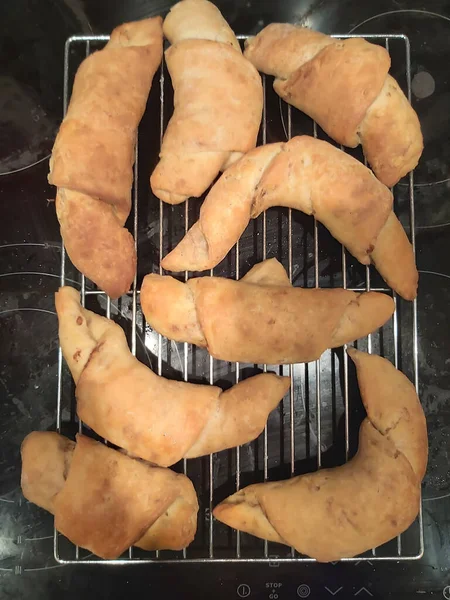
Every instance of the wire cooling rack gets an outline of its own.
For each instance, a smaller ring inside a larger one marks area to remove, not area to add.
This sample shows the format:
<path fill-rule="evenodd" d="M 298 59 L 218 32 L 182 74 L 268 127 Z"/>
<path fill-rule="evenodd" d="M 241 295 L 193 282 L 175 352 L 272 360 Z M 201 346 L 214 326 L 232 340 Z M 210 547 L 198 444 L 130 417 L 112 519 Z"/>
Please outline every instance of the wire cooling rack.
<path fill-rule="evenodd" d="M 182 551 L 145 552 L 134 547 L 117 560 L 104 561 L 73 545 L 55 530 L 54 553 L 58 563 L 119 564 L 158 562 L 262 562 L 269 563 L 314 561 L 290 548 L 234 531 L 212 518 L 212 508 L 229 494 L 250 483 L 283 478 L 344 462 L 356 451 L 359 425 L 365 415 L 359 399 L 355 376 L 344 349 L 329 350 L 315 363 L 268 368 L 291 378 L 291 390 L 270 417 L 263 434 L 250 444 L 195 460 L 184 461 L 173 468 L 188 474 L 196 487 L 200 506 L 197 537 L 189 548 Z M 160 259 L 177 244 L 197 218 L 201 200 L 190 200 L 180 206 L 166 206 L 152 195 L 148 182 L 149 173 L 156 163 L 163 134 L 173 108 L 173 92 L 164 63 L 155 77 L 146 112 L 140 127 L 134 171 L 133 208 L 128 225 L 134 236 L 138 254 L 138 274 L 129 293 L 113 304 L 108 297 L 74 269 L 63 249 L 60 285 L 80 285 L 82 304 L 120 322 L 128 335 L 131 351 L 160 375 L 210 384 L 235 383 L 255 370 L 255 366 L 214 360 L 205 350 L 169 341 L 152 330 L 145 322 L 139 303 L 140 281 L 147 272 L 161 272 Z M 210 274 L 239 278 L 256 262 L 274 256 L 283 263 L 293 284 L 306 287 L 339 287 L 380 291 L 394 296 L 396 310 L 391 320 L 380 330 L 357 343 L 359 348 L 385 356 L 406 373 L 418 388 L 417 304 L 402 301 L 386 285 L 372 268 L 362 266 L 312 218 L 290 209 L 272 208 L 252 222 L 234 249 Z M 258 144 L 290 139 L 293 135 L 308 134 L 332 142 L 313 121 L 280 100 L 272 89 L 271 78 L 263 76 L 264 106 Z M 422 511 L 409 530 L 394 540 L 359 557 L 343 559 L 349 561 L 415 560 L 423 555 Z M 67 107 L 74 75 L 81 61 L 93 51 L 103 48 L 110 36 L 73 36 L 66 41 L 64 68 L 64 114 Z M 392 58 L 391 72 L 410 98 L 410 45 L 406 35 L 364 35 L 364 37 L 387 48 Z M 59 432 L 75 422 L 80 432 L 86 427 L 76 419 L 74 407 L 74 387 L 60 350 L 58 369 L 57 427 Z M 414 246 L 414 190 L 412 173 L 394 188 L 395 206 Z M 364 162 L 361 150 L 346 150 Z M 260 370 L 267 370 L 267 365 L 258 365 Z M 335 35 L 340 38 L 361 36 Z M 185 280 L 194 274 L 185 272 Z"/>

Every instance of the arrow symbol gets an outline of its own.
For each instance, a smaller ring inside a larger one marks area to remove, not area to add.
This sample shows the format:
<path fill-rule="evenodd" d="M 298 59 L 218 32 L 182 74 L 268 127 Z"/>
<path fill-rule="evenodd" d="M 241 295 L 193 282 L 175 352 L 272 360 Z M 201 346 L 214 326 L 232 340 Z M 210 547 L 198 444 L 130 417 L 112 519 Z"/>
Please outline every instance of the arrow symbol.
<path fill-rule="evenodd" d="M 334 592 L 326 586 L 325 585 L 325 589 L 333 596 L 334 596 L 342 590 L 343 588 L 342 586 L 336 589 Z"/>
<path fill-rule="evenodd" d="M 369 564 L 372 566 L 373 566 L 373 563 L 369 560 L 360 560 L 354 563 L 355 566 L 358 566 L 361 562 Z"/>
<path fill-rule="evenodd" d="M 364 591 L 365 592 L 370 596 L 373 596 L 373 594 L 368 590 L 364 587 L 361 588 L 353 595 L 356 596 L 360 594 L 360 593 Z"/>

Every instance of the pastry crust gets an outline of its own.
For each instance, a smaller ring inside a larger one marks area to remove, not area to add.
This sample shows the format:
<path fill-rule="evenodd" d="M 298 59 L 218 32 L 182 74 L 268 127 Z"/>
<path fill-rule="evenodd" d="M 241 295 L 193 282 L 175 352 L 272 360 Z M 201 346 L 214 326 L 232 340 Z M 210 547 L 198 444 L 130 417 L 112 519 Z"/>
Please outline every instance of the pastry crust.
<path fill-rule="evenodd" d="M 408 528 L 418 514 L 420 503 L 420 488 L 427 464 L 427 435 L 425 418 L 414 387 L 409 380 L 386 359 L 351 349 L 349 354 L 356 366 L 359 385 L 367 416 L 360 427 L 358 452 L 350 462 L 342 466 L 296 477 L 289 480 L 251 485 L 229 497 L 214 509 L 214 517 L 230 526 L 263 538 L 293 546 L 299 552 L 315 558 L 321 562 L 335 561 L 345 557 L 352 557 L 388 541 Z"/>
<path fill-rule="evenodd" d="M 341 289 L 305 289 L 292 287 L 283 266 L 275 259 L 269 259 L 255 266 L 239 281 L 216 277 L 194 278 L 182 283 L 169 276 L 150 274 L 145 277 L 140 296 L 141 305 L 147 321 L 155 330 L 171 339 L 206 347 L 212 356 L 221 360 L 261 364 L 284 364 L 315 361 L 328 348 L 334 348 L 369 334 L 386 322 L 393 315 L 394 303 L 390 296 L 374 292 L 358 293 Z"/>
<path fill-rule="evenodd" d="M 289 387 L 291 379 L 270 373 L 263 373 L 249 378 L 224 391 L 220 387 L 169 380 L 157 375 L 133 356 L 129 350 L 124 332 L 118 324 L 81 307 L 78 291 L 64 286 L 56 295 L 56 308 L 58 316 L 61 347 L 76 384 L 77 412 L 81 420 L 101 436 L 134 455 L 161 466 L 169 466 L 184 458 L 193 458 L 239 445 L 255 439 L 264 428 L 269 414 L 281 400 Z"/>
<path fill-rule="evenodd" d="M 117 558 L 132 544 L 145 549 L 168 549 L 179 550 L 190 544 L 196 532 L 198 504 L 195 491 L 189 479 L 183 475 L 129 457 L 122 453 L 82 435 L 77 435 L 77 444 L 55 432 L 31 432 L 22 443 L 22 490 L 25 497 L 55 515 L 55 527 L 74 543 L 88 549 L 102 558 Z"/>
<path fill-rule="evenodd" d="M 418 117 L 395 80 L 388 73 L 390 66 L 390 58 L 386 49 L 360 38 L 334 39 L 324 34 L 289 24 L 272 23 L 246 42 L 245 56 L 261 71 L 274 76 L 274 89 L 282 98 L 314 119 L 331 138 L 345 146 L 355 147 L 361 142 L 366 157 L 377 177 L 388 187 L 395 185 L 402 177 L 416 167 L 423 150 L 423 139 Z"/>
<path fill-rule="evenodd" d="M 122 25 L 112 32 L 110 40 L 104 49 L 94 53 L 84 60 L 76 74 L 69 107 L 55 141 L 50 162 L 49 182 L 58 187 L 56 206 L 62 237 L 71 260 L 77 268 L 114 299 L 129 290 L 136 271 L 136 252 L 133 238 L 124 226 L 130 212 L 137 128 L 145 108 L 153 77 L 161 61 L 162 53 L 162 18 L 156 17 Z"/>
<path fill-rule="evenodd" d="M 262 114 L 263 96 L 261 78 L 253 65 L 243 57 L 239 44 L 234 34 L 215 5 L 205 0 L 184 0 L 173 7 L 164 21 L 163 30 L 171 44 L 165 55 L 174 90 L 174 111 L 164 135 L 159 162 L 151 176 L 150 182 L 154 194 L 163 201 L 176 205 L 191 196 L 198 197 L 208 188 L 220 171 L 224 170 L 248 151 L 255 147 Z"/>
<path fill-rule="evenodd" d="M 379 272 L 391 287 L 406 299 L 411 300 L 416 297 L 418 276 L 412 247 L 401 225 L 392 210 L 393 199 L 390 190 L 379 181 L 367 167 L 349 155 L 324 141 L 307 136 L 298 136 L 285 143 L 275 143 L 256 148 L 227 170 L 211 189 L 201 208 L 199 219 L 190 229 L 178 245 L 161 262 L 163 268 L 172 271 L 200 271 L 212 268 L 221 261 L 243 233 L 250 219 L 258 216 L 262 211 L 273 206 L 286 206 L 313 215 L 363 264 L 374 262 Z"/>

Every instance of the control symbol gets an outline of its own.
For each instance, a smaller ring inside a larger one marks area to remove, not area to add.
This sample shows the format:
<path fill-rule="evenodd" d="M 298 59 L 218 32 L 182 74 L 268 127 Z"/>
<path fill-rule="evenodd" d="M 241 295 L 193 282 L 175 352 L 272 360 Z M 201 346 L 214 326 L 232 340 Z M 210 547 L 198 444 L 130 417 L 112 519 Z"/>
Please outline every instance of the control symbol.
<path fill-rule="evenodd" d="M 311 591 L 308 585 L 304 584 L 302 584 L 298 586 L 297 591 L 297 596 L 301 598 L 306 598 L 310 596 Z"/>
<path fill-rule="evenodd" d="M 240 584 L 237 588 L 237 593 L 240 598 L 247 598 L 251 593 L 251 589 L 249 585 L 245 584 Z"/>

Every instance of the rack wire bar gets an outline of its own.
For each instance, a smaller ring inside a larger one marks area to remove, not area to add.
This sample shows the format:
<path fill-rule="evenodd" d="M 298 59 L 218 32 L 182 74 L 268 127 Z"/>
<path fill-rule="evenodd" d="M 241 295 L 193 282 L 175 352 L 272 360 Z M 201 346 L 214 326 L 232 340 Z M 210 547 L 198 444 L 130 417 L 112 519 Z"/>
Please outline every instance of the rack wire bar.
<path fill-rule="evenodd" d="M 314 459 L 318 469 L 325 465 L 327 449 L 340 443 L 343 459 L 347 461 L 354 451 L 358 428 L 352 428 L 354 414 L 352 410 L 351 369 L 346 353 L 327 351 L 317 362 L 307 365 L 290 365 L 279 367 L 279 372 L 292 378 L 288 396 L 271 416 L 259 440 L 231 451 L 221 452 L 202 459 L 183 461 L 178 468 L 192 478 L 200 500 L 199 531 L 193 545 L 181 552 L 145 552 L 131 548 L 119 559 L 107 561 L 88 554 L 54 530 L 54 556 L 60 564 L 84 564 L 203 563 L 218 562 L 268 563 L 272 561 L 289 563 L 314 562 L 311 558 L 300 555 L 293 549 L 232 531 L 212 518 L 212 508 L 224 497 L 218 489 L 225 483 L 239 490 L 251 476 L 251 482 L 277 479 L 271 468 L 286 465 L 282 478 L 306 472 L 296 464 L 306 459 Z M 355 291 L 379 291 L 393 296 L 397 308 L 391 321 L 379 331 L 356 343 L 360 348 L 386 356 L 412 379 L 418 392 L 417 302 L 407 303 L 398 298 L 369 267 L 356 266 L 344 247 L 335 246 L 339 273 L 333 281 L 324 280 L 322 248 L 331 236 L 315 221 L 289 209 L 272 209 L 259 216 L 251 233 L 252 245 L 259 249 L 250 257 L 244 238 L 213 273 L 238 279 L 255 262 L 274 256 L 283 261 L 292 284 L 313 287 L 342 287 Z M 179 368 L 183 381 L 198 380 L 199 369 L 204 380 L 212 384 L 225 377 L 232 383 L 239 382 L 247 365 L 218 361 L 187 343 L 177 345 L 152 331 L 146 323 L 140 308 L 138 280 L 135 276 L 132 288 L 116 305 L 91 282 L 78 274 L 82 304 L 101 306 L 105 316 L 115 319 L 126 317 L 131 351 L 136 355 L 141 344 L 156 373 L 163 376 L 166 365 Z M 259 143 L 287 140 L 294 135 L 304 134 L 325 137 L 316 124 L 299 113 L 278 99 L 272 89 L 270 78 L 263 75 L 264 106 Z M 152 204 L 158 237 L 155 247 L 160 258 L 175 244 L 173 240 L 186 232 L 195 219 L 196 201 L 188 201 L 179 209 L 157 201 L 148 190 L 147 201 Z M 409 530 L 387 545 L 355 558 L 345 558 L 341 561 L 407 561 L 421 558 L 424 550 L 422 509 Z M 65 115 L 75 72 L 84 57 L 104 46 L 110 36 L 81 35 L 70 37 L 65 44 L 63 106 Z M 400 81 L 411 101 L 410 45 L 407 37 L 399 34 L 333 35 L 337 38 L 363 37 L 382 45 L 390 52 L 395 73 L 403 72 L 404 81 Z M 60 348 L 58 356 L 58 376 L 56 414 L 56 429 L 61 432 L 68 405 L 73 401 L 73 387 Z M 159 74 L 159 91 L 156 78 L 153 86 L 159 93 L 159 112 L 154 119 L 161 143 L 170 112 L 171 84 L 163 61 Z M 137 250 L 143 250 L 137 243 L 140 223 L 145 222 L 147 210 L 139 210 L 142 191 L 148 189 L 148 179 L 139 180 L 139 146 L 138 142 L 134 170 L 133 207 L 130 223 Z M 412 172 L 407 179 L 407 203 L 409 211 L 410 239 L 415 250 L 414 176 Z M 60 285 L 73 284 L 75 272 L 62 246 Z M 336 435 L 338 411 L 343 425 L 343 436 Z M 275 124 L 282 122 L 284 134 L 276 140 Z M 178 230 L 178 234 L 167 236 L 171 226 Z M 400 185 L 393 190 L 396 203 Z M 194 274 L 185 271 L 184 281 Z M 269 365 L 259 365 L 266 372 Z M 360 278 L 354 281 L 359 267 Z M 238 36 L 242 43 L 247 36 Z"/>

